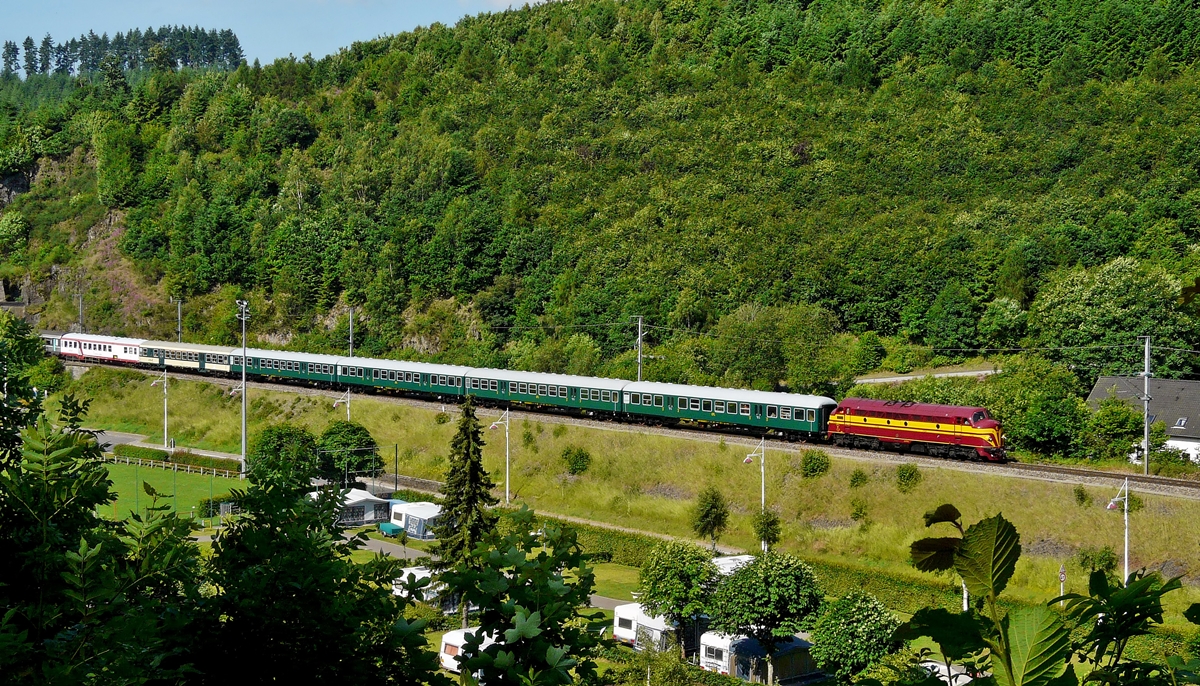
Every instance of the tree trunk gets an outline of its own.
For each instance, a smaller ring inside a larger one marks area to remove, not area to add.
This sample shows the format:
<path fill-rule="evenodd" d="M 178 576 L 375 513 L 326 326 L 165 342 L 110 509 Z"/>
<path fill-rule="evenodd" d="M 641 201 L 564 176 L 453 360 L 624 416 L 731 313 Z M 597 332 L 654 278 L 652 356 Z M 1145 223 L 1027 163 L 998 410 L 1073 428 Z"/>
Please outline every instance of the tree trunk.
<path fill-rule="evenodd" d="M 464 595 L 460 597 L 461 628 L 465 630 L 468 628 L 468 605 Z"/>
<path fill-rule="evenodd" d="M 773 686 L 774 682 L 773 665 L 773 661 L 772 657 L 769 653 L 766 658 L 767 664 L 767 680 L 768 686 Z"/>

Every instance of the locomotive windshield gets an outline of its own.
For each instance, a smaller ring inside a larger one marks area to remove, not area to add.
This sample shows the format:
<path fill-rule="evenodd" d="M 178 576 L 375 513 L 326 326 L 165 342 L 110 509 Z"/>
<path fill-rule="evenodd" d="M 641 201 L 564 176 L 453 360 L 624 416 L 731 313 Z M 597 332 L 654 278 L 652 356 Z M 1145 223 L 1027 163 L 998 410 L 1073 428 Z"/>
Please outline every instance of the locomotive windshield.
<path fill-rule="evenodd" d="M 980 421 L 988 418 L 986 411 L 980 411 L 973 414 L 971 418 L 971 423 L 974 424 Z"/>

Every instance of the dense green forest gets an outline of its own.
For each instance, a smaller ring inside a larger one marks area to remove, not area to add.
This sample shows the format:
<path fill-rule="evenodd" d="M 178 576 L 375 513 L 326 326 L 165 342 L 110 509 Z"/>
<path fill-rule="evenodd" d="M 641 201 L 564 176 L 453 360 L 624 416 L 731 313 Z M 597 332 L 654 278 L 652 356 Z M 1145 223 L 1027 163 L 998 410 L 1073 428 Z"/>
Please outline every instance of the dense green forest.
<path fill-rule="evenodd" d="M 87 330 L 171 336 L 175 311 L 167 297 L 184 297 L 184 334 L 196 341 L 235 342 L 234 297 L 250 297 L 253 335 L 263 344 L 332 351 L 345 349 L 349 307 L 355 308 L 355 348 L 366 354 L 632 377 L 635 314 L 645 316 L 649 379 L 837 391 L 852 374 L 880 367 L 897 370 L 1031 347 L 1073 371 L 1081 385 L 1100 372 L 1131 373 L 1141 368 L 1135 335 L 1154 335 L 1158 374 L 1183 376 L 1198 371 L 1199 323 L 1185 289 L 1200 273 L 1196 249 L 1200 224 L 1199 9 L 1187 2 L 1123 0 L 902 3 L 578 0 L 472 17 L 354 45 L 324 59 L 290 58 L 226 72 L 161 64 L 105 70 L 89 81 L 51 75 L 3 81 L 0 175 L 28 188 L 3 209 L 0 275 L 10 298 L 22 288 L 45 298 L 39 325 L 64 329 L 76 319 L 75 293 L 83 293 Z"/>

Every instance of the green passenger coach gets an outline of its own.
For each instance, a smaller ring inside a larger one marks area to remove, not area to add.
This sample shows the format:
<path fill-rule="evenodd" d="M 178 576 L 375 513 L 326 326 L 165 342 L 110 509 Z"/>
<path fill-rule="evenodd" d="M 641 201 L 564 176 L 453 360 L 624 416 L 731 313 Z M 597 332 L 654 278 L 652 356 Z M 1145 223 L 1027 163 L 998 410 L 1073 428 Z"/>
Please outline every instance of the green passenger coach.
<path fill-rule="evenodd" d="M 819 396 L 650 382 L 635 382 L 624 385 L 622 401 L 626 413 L 657 418 L 665 423 L 686 423 L 732 425 L 787 437 L 816 436 L 824 432 L 829 416 L 838 405 L 832 399 Z"/>

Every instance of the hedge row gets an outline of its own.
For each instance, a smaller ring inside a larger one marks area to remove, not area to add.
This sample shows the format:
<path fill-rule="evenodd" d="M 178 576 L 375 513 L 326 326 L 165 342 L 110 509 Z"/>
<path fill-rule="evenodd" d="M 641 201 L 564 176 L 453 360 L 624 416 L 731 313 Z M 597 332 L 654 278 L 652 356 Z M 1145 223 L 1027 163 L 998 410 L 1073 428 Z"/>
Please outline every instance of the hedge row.
<path fill-rule="evenodd" d="M 194 454 L 187 451 L 176 451 L 170 455 L 170 462 L 200 467 L 207 469 L 217 469 L 238 472 L 240 471 L 240 461 L 233 459 L 213 457 Z"/>
<path fill-rule="evenodd" d="M 404 500 L 406 502 L 440 502 L 442 498 L 441 494 L 430 493 L 403 488 L 398 490 L 393 491 L 390 497 L 394 499 Z"/>
<path fill-rule="evenodd" d="M 161 461 L 169 461 L 171 454 L 164 450 L 126 444 L 115 444 L 112 451 L 114 455 L 128 458 Z"/>
<path fill-rule="evenodd" d="M 540 517 L 573 528 L 576 532 L 578 541 L 584 551 L 592 555 L 594 562 L 610 562 L 640 568 L 649 552 L 663 540 L 641 534 L 631 533 L 560 520 L 550 517 Z"/>

